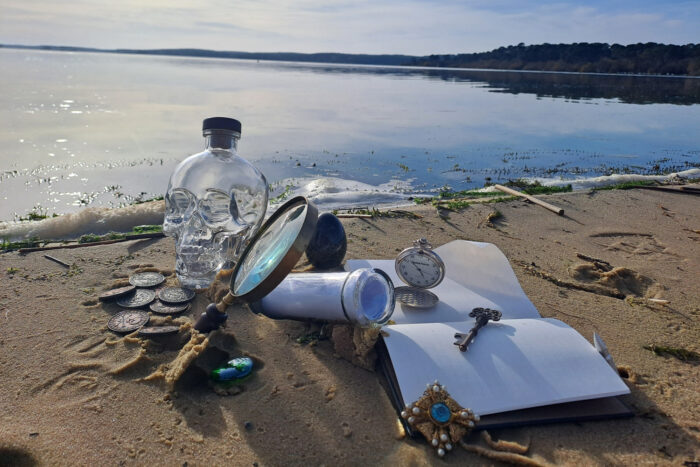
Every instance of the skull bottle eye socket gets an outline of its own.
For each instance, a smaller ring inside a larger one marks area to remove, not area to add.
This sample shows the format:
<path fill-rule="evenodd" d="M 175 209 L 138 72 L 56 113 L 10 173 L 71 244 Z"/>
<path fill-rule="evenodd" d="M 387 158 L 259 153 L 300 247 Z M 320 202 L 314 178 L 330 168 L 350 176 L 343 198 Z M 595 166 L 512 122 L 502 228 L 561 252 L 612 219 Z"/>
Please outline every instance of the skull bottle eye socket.
<path fill-rule="evenodd" d="M 190 192 L 183 188 L 177 188 L 170 191 L 165 197 L 165 201 L 166 207 L 163 227 L 165 235 L 177 236 L 179 231 L 182 227 L 182 225 L 191 215 L 196 206 L 195 196 Z"/>

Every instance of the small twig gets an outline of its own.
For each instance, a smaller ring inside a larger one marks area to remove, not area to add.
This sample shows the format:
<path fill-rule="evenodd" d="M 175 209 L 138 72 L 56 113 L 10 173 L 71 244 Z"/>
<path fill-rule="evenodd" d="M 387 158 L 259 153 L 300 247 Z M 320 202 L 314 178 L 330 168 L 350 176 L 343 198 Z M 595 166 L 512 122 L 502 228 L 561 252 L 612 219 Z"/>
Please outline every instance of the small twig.
<path fill-rule="evenodd" d="M 488 431 L 485 430 L 481 432 L 482 439 L 493 449 L 500 451 L 511 452 L 519 454 L 524 454 L 528 452 L 529 448 L 529 442 L 527 447 L 516 442 L 507 441 L 503 440 L 494 441 Z"/>
<path fill-rule="evenodd" d="M 523 455 L 510 452 L 501 452 L 485 448 L 475 445 L 466 444 L 463 440 L 458 441 L 462 447 L 466 450 L 488 458 L 516 465 L 520 465 L 538 467 L 542 467 L 548 465 L 544 463 Z"/>
<path fill-rule="evenodd" d="M 43 256 L 48 259 L 57 263 L 67 268 L 70 268 L 70 265 L 67 263 L 61 260 L 47 254 L 44 254 Z"/>
<path fill-rule="evenodd" d="M 609 262 L 589 256 L 580 253 L 576 253 L 577 257 L 591 263 L 598 269 L 602 271 L 607 272 L 612 271 L 613 267 Z"/>
<path fill-rule="evenodd" d="M 390 214 L 397 214 L 398 217 L 406 217 L 416 219 L 421 219 L 424 217 L 420 215 L 410 211 L 394 209 L 395 210 L 392 210 L 386 211 Z"/>
<path fill-rule="evenodd" d="M 612 270 L 612 265 L 608 262 L 604 260 L 589 256 L 577 252 L 576 255 L 578 258 L 594 263 L 600 263 L 609 266 Z"/>
<path fill-rule="evenodd" d="M 570 282 L 559 279 L 544 271 L 540 270 L 538 266 L 533 266 L 521 261 L 517 261 L 528 273 L 546 280 L 560 287 L 584 291 L 587 292 L 611 297 L 623 300 L 627 297 L 620 292 L 616 292 L 600 286 L 580 284 Z"/>
<path fill-rule="evenodd" d="M 360 214 L 344 213 L 335 214 L 337 218 L 372 218 L 373 216 L 369 214 Z"/>

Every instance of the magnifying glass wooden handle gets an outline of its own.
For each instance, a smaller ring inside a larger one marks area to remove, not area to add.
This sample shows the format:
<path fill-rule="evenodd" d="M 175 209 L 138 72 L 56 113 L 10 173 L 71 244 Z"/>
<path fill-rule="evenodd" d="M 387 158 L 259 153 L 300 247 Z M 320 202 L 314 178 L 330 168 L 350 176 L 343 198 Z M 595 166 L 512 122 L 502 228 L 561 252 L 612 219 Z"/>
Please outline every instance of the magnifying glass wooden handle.
<path fill-rule="evenodd" d="M 226 320 L 229 316 L 225 312 L 226 309 L 236 298 L 229 292 L 217 303 L 211 303 L 206 307 L 206 311 L 202 314 L 195 324 L 195 329 L 203 333 L 207 333 L 219 328 Z"/>

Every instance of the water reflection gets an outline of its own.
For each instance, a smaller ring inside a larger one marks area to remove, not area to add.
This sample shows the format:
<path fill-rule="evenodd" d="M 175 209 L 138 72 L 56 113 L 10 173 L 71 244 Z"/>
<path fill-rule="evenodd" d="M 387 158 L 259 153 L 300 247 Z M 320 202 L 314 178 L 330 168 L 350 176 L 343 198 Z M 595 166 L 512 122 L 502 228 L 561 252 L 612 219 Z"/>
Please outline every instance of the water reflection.
<path fill-rule="evenodd" d="M 576 101 L 594 99 L 616 100 L 622 103 L 635 104 L 664 104 L 687 105 L 700 104 L 700 78 L 669 77 L 663 76 L 586 74 L 501 70 L 464 70 L 363 66 L 356 66 L 281 63 L 267 62 L 268 65 L 283 69 L 326 74 L 357 74 L 390 76 L 396 78 L 407 78 L 435 80 L 457 83 L 469 83 L 496 92 L 515 94 L 532 94 L 542 98 L 557 98 Z"/>

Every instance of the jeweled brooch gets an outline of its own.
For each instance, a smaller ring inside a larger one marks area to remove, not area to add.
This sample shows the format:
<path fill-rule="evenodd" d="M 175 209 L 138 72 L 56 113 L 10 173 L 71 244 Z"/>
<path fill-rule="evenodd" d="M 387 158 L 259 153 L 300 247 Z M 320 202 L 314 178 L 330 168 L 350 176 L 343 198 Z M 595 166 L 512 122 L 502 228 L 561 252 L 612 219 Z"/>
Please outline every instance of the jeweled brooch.
<path fill-rule="evenodd" d="M 437 451 L 438 456 L 443 457 L 447 451 L 450 451 L 457 442 L 471 431 L 479 420 L 479 416 L 474 414 L 470 409 L 461 407 L 449 394 L 439 382 L 435 380 L 434 384 L 428 384 L 421 398 L 412 404 L 406 406 L 405 410 L 401 412 L 401 416 L 405 419 L 410 427 L 418 430 Z"/>

